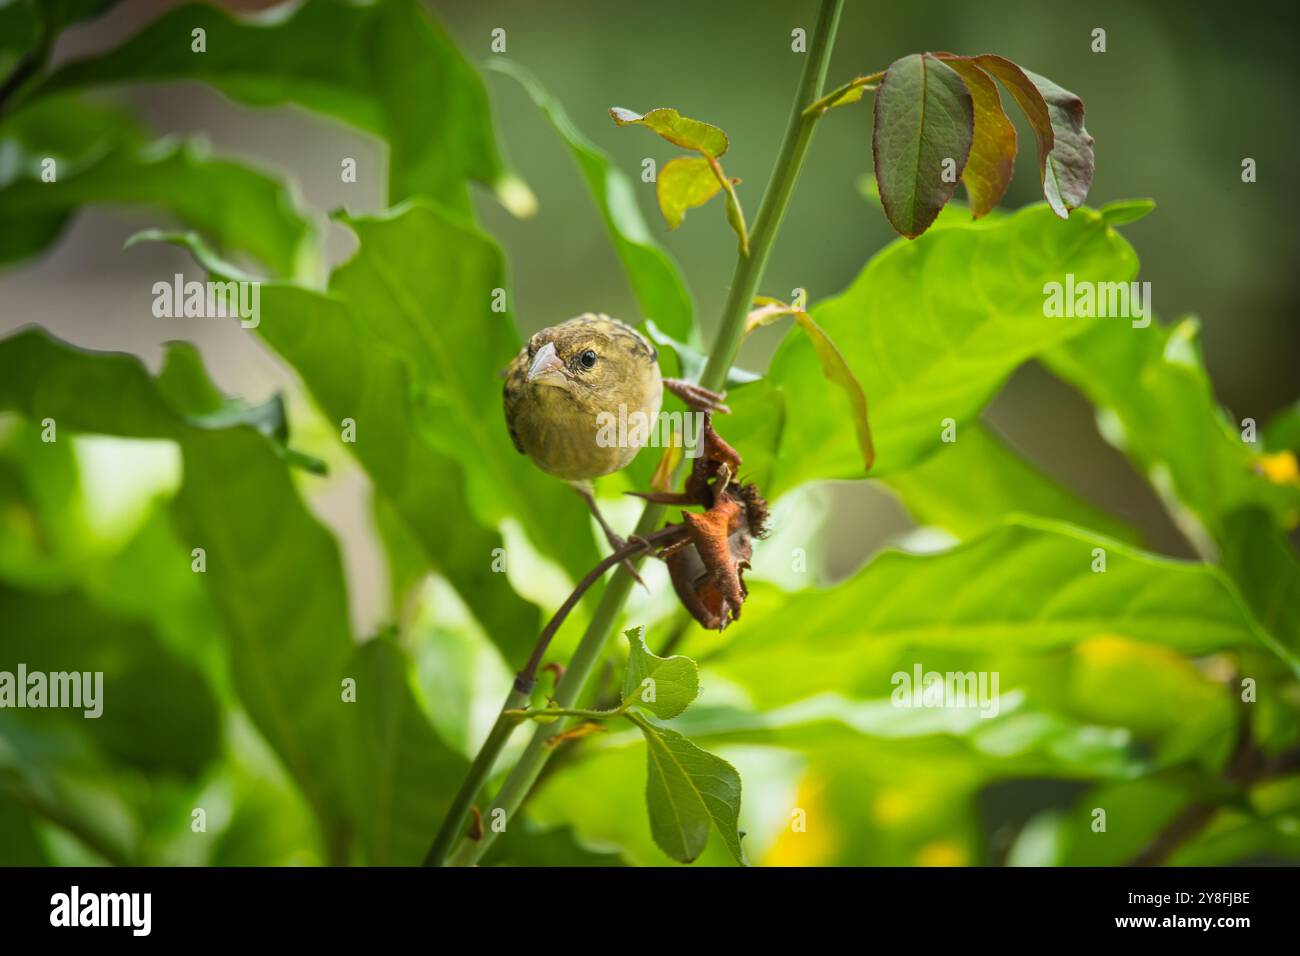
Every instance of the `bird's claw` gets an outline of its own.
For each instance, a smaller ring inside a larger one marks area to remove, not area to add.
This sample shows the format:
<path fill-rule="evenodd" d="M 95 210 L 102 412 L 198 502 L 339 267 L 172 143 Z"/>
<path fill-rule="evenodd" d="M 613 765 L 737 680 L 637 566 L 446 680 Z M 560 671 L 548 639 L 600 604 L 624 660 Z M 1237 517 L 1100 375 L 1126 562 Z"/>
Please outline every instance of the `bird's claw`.
<path fill-rule="evenodd" d="M 726 394 L 712 391 L 696 384 L 678 379 L 668 378 L 663 380 L 665 388 L 684 402 L 687 406 L 696 411 L 711 413 L 729 414 L 731 409 L 723 403 Z"/>

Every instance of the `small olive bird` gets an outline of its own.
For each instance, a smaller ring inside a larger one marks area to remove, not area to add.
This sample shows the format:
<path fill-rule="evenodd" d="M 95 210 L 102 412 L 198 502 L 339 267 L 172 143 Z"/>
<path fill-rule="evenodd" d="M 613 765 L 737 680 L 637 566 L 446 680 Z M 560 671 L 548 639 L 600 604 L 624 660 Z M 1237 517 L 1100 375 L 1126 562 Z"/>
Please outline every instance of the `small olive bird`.
<path fill-rule="evenodd" d="M 595 503 L 591 479 L 625 468 L 656 431 L 665 386 L 697 411 L 726 411 L 721 395 L 687 382 L 660 376 L 657 349 L 633 327 L 606 315 L 588 313 L 535 333 L 507 368 L 503 396 L 506 421 L 515 447 L 543 470 L 570 483 L 585 501 L 603 530 L 611 548 L 619 550 L 625 543 L 609 526 Z M 647 427 L 619 429 L 618 422 L 645 422 Z"/>

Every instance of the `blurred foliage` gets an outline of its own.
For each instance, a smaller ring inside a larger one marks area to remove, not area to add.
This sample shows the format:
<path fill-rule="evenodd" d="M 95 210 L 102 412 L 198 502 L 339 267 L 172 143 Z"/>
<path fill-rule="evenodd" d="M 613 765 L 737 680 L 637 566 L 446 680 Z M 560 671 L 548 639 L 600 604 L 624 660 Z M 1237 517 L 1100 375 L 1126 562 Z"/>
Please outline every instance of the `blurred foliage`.
<path fill-rule="evenodd" d="M 12 2 L 0 5 L 0 72 L 17 78 L 0 101 L 0 261 L 14 265 L 50 247 L 73 214 L 91 204 L 146 206 L 169 226 L 139 237 L 180 242 L 214 278 L 264 278 L 257 336 L 295 371 L 333 433 L 323 448 L 276 401 L 252 406 L 215 388 L 194 348 L 172 345 L 157 375 L 128 354 L 81 351 L 36 328 L 0 340 L 0 669 L 103 671 L 104 716 L 40 709 L 0 709 L 0 862 L 252 865 L 419 862 L 452 799 L 508 680 L 557 600 L 539 580 L 576 581 L 600 553 L 579 501 L 512 451 L 499 414 L 497 373 L 519 345 L 504 256 L 477 219 L 470 183 L 484 184 L 517 213 L 531 194 L 501 164 L 482 78 L 428 12 L 413 0 L 307 0 L 286 15 L 247 21 L 204 4 L 176 7 L 111 50 L 49 68 L 50 44 L 62 28 L 112 4 Z M 1103 283 L 1134 280 L 1139 258 L 1119 230 L 1150 210 L 1138 202 L 1075 210 L 1064 223 L 1044 203 L 972 222 L 950 203 L 923 238 L 890 243 L 809 312 L 866 393 L 880 481 L 924 529 L 839 581 L 824 579 L 815 530 L 758 544 L 790 572 L 753 575 L 743 618 L 723 637 L 684 629 L 670 602 L 641 599 L 623 616 L 646 629 L 627 656 L 619 643 L 583 705 L 632 719 L 562 744 L 522 818 L 493 847 L 485 862 L 506 865 L 664 864 L 671 858 L 708 864 L 1106 864 L 1132 861 L 1180 814 L 1204 810 L 1204 825 L 1165 857 L 1180 865 L 1300 857 L 1300 793 L 1293 759 L 1300 736 L 1300 564 L 1287 537 L 1300 519 L 1296 406 L 1269 422 L 1253 445 L 1218 403 L 1189 319 L 1137 329 L 1118 319 L 1044 319 L 1043 285 L 1066 274 Z M 250 107 L 292 103 L 375 136 L 388 145 L 388 208 L 337 219 L 357 240 L 353 258 L 325 277 L 320 220 L 279 176 L 154 133 L 97 94 L 107 86 L 177 80 L 202 81 Z M 814 524 L 835 520 L 806 495 L 811 482 L 865 479 L 851 394 L 826 382 L 815 343 L 792 325 L 761 377 L 736 373 L 723 431 L 782 514 Z M 1016 368 L 1037 358 L 1096 407 L 1100 431 L 1153 487 L 1202 560 L 1181 562 L 1146 550 L 1139 531 L 1053 480 L 981 416 Z M 698 368 L 701 333 L 685 279 L 639 211 L 633 177 L 584 131 L 609 125 L 605 115 L 569 114 L 522 68 L 495 63 L 523 84 L 575 162 L 667 367 Z M 315 475 L 307 452 L 333 462 L 350 453 L 369 478 L 395 598 L 390 628 L 355 634 L 338 541 L 307 504 Z M 920 672 L 997 675 L 988 707 L 909 706 L 899 680 Z M 1258 758 L 1246 778 L 1229 773 L 1244 741 Z M 190 53 L 194 28 L 206 29 L 207 54 Z M 656 700 L 636 697 L 647 676 L 660 684 Z M 40 180 L 45 157 L 56 159 L 57 182 Z"/>

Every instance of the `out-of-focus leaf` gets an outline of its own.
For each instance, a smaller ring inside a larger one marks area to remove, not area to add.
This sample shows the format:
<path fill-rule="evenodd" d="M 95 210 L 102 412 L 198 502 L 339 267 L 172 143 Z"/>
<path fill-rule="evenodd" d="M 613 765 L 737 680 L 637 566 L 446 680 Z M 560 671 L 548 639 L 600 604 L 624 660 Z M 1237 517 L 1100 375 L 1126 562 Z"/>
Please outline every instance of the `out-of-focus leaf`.
<path fill-rule="evenodd" d="M 943 444 L 930 456 L 911 468 L 891 475 L 886 481 L 917 521 L 942 526 L 960 538 L 970 538 L 1015 512 L 1062 520 L 1132 544 L 1138 543 L 1139 535 L 1132 527 L 1095 507 L 1041 471 L 985 423 L 973 423 L 962 430 L 957 442 Z"/>
<path fill-rule="evenodd" d="M 394 203 L 416 194 L 426 195 L 468 213 L 467 178 L 495 187 L 504 177 L 492 133 L 486 96 L 480 77 L 417 0 L 395 0 L 365 5 L 309 0 L 282 16 L 244 20 L 208 4 L 186 4 L 169 10 L 113 51 L 67 63 L 15 101 L 16 110 L 54 92 L 122 83 L 191 79 L 207 82 L 241 102 L 260 107 L 292 102 L 338 119 L 383 138 L 389 146 L 389 199 Z M 195 28 L 206 31 L 206 52 L 197 55 L 190 49 Z"/>
<path fill-rule="evenodd" d="M 897 233 L 912 239 L 925 231 L 954 193 L 971 149 L 975 118 L 971 95 L 961 77 L 951 68 L 929 54 L 912 54 L 895 61 L 887 70 L 876 95 L 873 140 L 874 167 L 886 216 Z"/>
<path fill-rule="evenodd" d="M 31 418 L 54 417 L 60 429 L 116 435 L 169 438 L 179 443 L 185 460 L 185 482 L 172 505 L 186 547 L 205 549 L 205 585 L 231 642 L 231 668 L 238 693 L 252 719 L 291 772 L 320 819 L 331 860 L 341 854 L 348 826 L 339 756 L 347 725 L 340 687 L 353 647 L 348 623 L 347 596 L 335 540 L 305 508 L 280 457 L 266 437 L 249 427 L 214 429 L 192 426 L 170 406 L 138 360 L 127 355 L 76 350 L 34 330 L 0 341 L 0 408 L 16 409 Z"/>
<path fill-rule="evenodd" d="M 1300 400 L 1279 412 L 1264 426 L 1263 434 L 1266 446 L 1270 449 L 1280 451 L 1288 450 L 1300 452 Z"/>
<path fill-rule="evenodd" d="M 973 218 L 980 218 L 997 206 L 1011 181 L 1017 149 L 1017 138 L 1015 128 L 1003 109 L 996 85 L 986 72 L 971 59 L 944 54 L 936 55 L 962 78 L 972 99 L 974 120 L 974 131 L 969 155 L 962 177 L 970 199 Z"/>
<path fill-rule="evenodd" d="M 1173 515 L 1185 532 L 1201 547 L 1211 550 L 1225 536 L 1225 516 L 1248 505 L 1261 507 L 1287 528 L 1300 521 L 1300 486 L 1274 483 L 1255 469 L 1257 448 L 1242 441 L 1240 431 L 1218 407 L 1196 343 L 1197 322 L 1187 318 L 1170 327 L 1154 323 L 1145 328 L 1131 328 L 1128 322 L 1104 321 L 1081 337 L 1051 351 L 1044 357 L 1050 369 L 1085 395 L 1099 410 L 1099 425 L 1104 436 L 1128 455 L 1135 465 L 1174 506 Z"/>
<path fill-rule="evenodd" d="M 675 108 L 656 108 L 643 115 L 620 107 L 613 107 L 608 111 L 618 126 L 633 125 L 645 126 L 669 142 L 684 148 L 717 158 L 725 154 L 729 145 L 728 137 L 721 129 L 708 123 L 681 116 Z"/>
<path fill-rule="evenodd" d="M 216 757 L 219 743 L 219 706 L 200 673 L 168 653 L 146 625 L 101 611 L 76 591 L 39 596 L 0 584 L 0 618 L 7 622 L 0 636 L 0 669 L 14 674 L 21 663 L 29 672 L 46 674 L 53 694 L 54 674 L 102 674 L 102 690 L 93 707 L 78 691 L 79 706 L 35 713 L 46 719 L 65 722 L 89 736 L 106 754 L 149 773 L 169 772 L 192 777 Z M 94 678 L 87 692 L 97 692 Z"/>
<path fill-rule="evenodd" d="M 702 157 L 676 157 L 663 165 L 657 175 L 657 198 L 669 229 L 676 229 L 684 221 L 686 210 L 704 205 L 720 190 L 721 186 L 708 160 Z"/>
<path fill-rule="evenodd" d="M 1225 516 L 1222 558 L 1223 567 L 1236 583 L 1260 623 L 1296 655 L 1300 657 L 1300 563 L 1293 548 L 1266 512 L 1257 508 L 1248 508 Z"/>
<path fill-rule="evenodd" d="M 211 237 L 224 250 L 248 253 L 277 274 L 290 275 L 310 261 L 313 227 L 296 207 L 294 198 L 282 182 L 243 164 L 210 156 L 205 148 L 191 142 L 163 140 L 148 144 L 134 124 L 116 111 L 57 96 L 19 114 L 2 129 L 20 143 L 17 172 L 0 191 L 0 264 L 33 255 L 52 241 L 67 218 L 86 204 L 160 208 Z M 41 162 L 47 157 L 55 160 L 56 181 L 41 181 Z"/>
<path fill-rule="evenodd" d="M 468 762 L 452 751 L 434 733 L 412 694 L 407 657 L 390 641 L 379 637 L 364 644 L 354 656 L 348 672 L 356 679 L 356 702 L 350 706 L 351 757 L 356 763 L 348 777 L 355 818 L 359 823 L 369 865 L 415 865 L 422 859 L 448 807 L 455 787 L 468 769 Z"/>
<path fill-rule="evenodd" d="M 1041 204 L 1010 215 L 944 228 L 911 243 L 896 242 L 875 256 L 843 294 L 820 302 L 810 314 L 839 347 L 871 403 L 871 427 L 876 453 L 875 475 L 885 476 L 912 466 L 940 444 L 946 420 L 954 422 L 960 442 L 963 430 L 1018 364 L 1100 322 L 1127 333 L 1129 324 L 1121 319 L 1050 318 L 1044 314 L 1044 285 L 1073 272 L 1077 281 L 1118 282 L 1132 280 L 1139 264 L 1131 247 L 1093 211 L 1081 211 L 1062 224 Z M 825 387 L 815 351 L 802 333 L 790 332 L 773 358 L 766 381 L 783 397 L 786 413 L 776 446 L 741 445 L 748 469 L 774 471 L 764 490 L 771 498 L 806 480 L 863 477 L 861 450 L 849 426 L 853 412 L 845 396 Z M 757 429 L 755 423 L 736 424 L 750 412 L 733 401 L 728 433 Z"/>
<path fill-rule="evenodd" d="M 733 766 L 720 758 L 702 750 L 676 732 L 650 724 L 638 718 L 637 723 L 645 737 L 648 756 L 648 775 L 646 797 L 652 835 L 661 849 L 673 859 L 686 864 L 695 860 L 705 848 L 711 828 L 716 829 L 737 863 L 744 863 L 738 828 L 741 794 L 741 779 Z"/>
<path fill-rule="evenodd" d="M 678 655 L 662 658 L 655 655 L 646 647 L 644 635 L 645 628 L 632 628 L 625 632 L 630 648 L 622 692 L 623 704 L 642 707 L 661 719 L 670 719 L 679 715 L 695 700 L 699 692 L 698 667 L 692 659 Z"/>
<path fill-rule="evenodd" d="M 609 157 L 576 127 L 559 102 L 545 91 L 535 77 L 513 62 L 494 56 L 486 68 L 511 76 L 522 85 L 568 146 L 595 201 L 643 313 L 672 335 L 684 339 L 690 337 L 694 326 L 693 305 L 678 266 L 668 253 L 655 243 L 637 205 L 633 183 Z"/>

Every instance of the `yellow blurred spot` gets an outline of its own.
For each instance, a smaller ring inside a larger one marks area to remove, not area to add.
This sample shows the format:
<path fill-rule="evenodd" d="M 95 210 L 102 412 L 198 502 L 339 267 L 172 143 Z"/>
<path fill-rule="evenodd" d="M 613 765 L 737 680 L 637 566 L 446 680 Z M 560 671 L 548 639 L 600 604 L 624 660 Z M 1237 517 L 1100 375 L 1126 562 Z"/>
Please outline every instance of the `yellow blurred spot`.
<path fill-rule="evenodd" d="M 917 864 L 921 866 L 934 867 L 951 867 L 967 865 L 968 861 L 967 853 L 964 847 L 955 842 L 942 840 L 930 843 L 921 848 L 917 856 Z"/>
<path fill-rule="evenodd" d="M 764 866 L 787 867 L 807 867 L 827 865 L 832 862 L 837 851 L 837 838 L 822 798 L 823 786 L 819 781 L 806 774 L 801 780 L 796 792 L 795 801 L 785 824 L 761 862 Z"/>
<path fill-rule="evenodd" d="M 905 791 L 893 789 L 883 791 L 878 795 L 872 805 L 873 815 L 884 825 L 897 825 L 913 814 L 914 806 L 913 801 Z"/>
<path fill-rule="evenodd" d="M 1254 470 L 1275 484 L 1294 484 L 1300 487 L 1300 466 L 1294 453 L 1289 451 L 1285 451 L 1277 453 L 1260 455 L 1255 459 Z"/>

